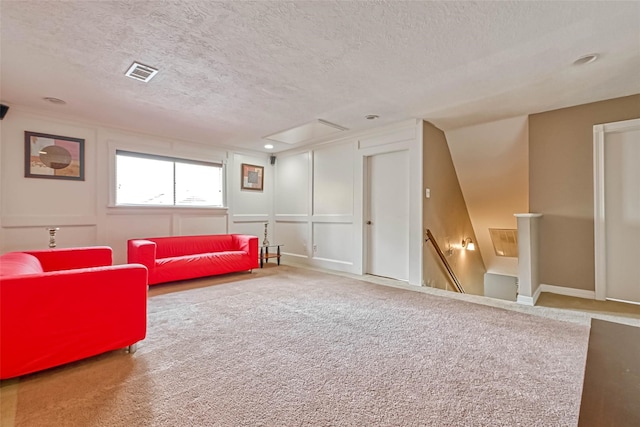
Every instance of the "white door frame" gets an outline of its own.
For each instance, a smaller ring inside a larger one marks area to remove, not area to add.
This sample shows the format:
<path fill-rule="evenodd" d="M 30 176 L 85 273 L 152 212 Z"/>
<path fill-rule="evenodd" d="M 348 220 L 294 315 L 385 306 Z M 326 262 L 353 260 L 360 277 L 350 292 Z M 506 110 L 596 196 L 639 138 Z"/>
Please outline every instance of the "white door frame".
<path fill-rule="evenodd" d="M 422 282 L 422 261 L 423 241 L 422 218 L 423 195 L 422 158 L 422 130 L 423 122 L 418 120 L 406 122 L 385 134 L 378 134 L 368 138 L 360 138 L 357 143 L 358 151 L 356 158 L 356 169 L 361 179 L 359 188 L 362 192 L 359 196 L 356 210 L 360 215 L 360 226 L 357 245 L 360 249 L 360 271 L 364 274 L 367 270 L 366 264 L 368 255 L 365 251 L 368 244 L 365 229 L 367 202 L 366 197 L 366 157 L 395 151 L 408 150 L 410 158 L 410 174 L 409 192 L 410 196 L 409 241 L 409 284 L 420 286 Z"/>
<path fill-rule="evenodd" d="M 625 121 L 596 125 L 593 127 L 594 139 L 594 227 L 595 273 L 595 296 L 597 300 L 606 300 L 606 280 L 607 276 L 606 255 L 605 199 L 605 166 L 604 150 L 606 139 L 606 134 L 626 131 L 640 129 L 640 119 L 634 119 Z"/>

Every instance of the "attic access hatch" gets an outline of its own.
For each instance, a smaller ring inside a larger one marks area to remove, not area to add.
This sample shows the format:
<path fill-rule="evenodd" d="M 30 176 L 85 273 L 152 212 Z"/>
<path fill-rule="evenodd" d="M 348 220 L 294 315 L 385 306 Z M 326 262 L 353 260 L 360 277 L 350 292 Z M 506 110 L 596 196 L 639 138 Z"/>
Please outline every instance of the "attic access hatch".
<path fill-rule="evenodd" d="M 348 130 L 348 129 L 338 125 L 319 119 L 315 120 L 315 121 L 280 132 L 266 136 L 264 138 L 272 141 L 290 144 L 297 144 L 303 142 L 314 140 L 318 138 L 325 137 L 335 133 Z"/>
<path fill-rule="evenodd" d="M 489 230 L 495 253 L 497 256 L 506 257 L 518 257 L 518 252 L 517 229 L 494 229 L 490 228 Z"/>

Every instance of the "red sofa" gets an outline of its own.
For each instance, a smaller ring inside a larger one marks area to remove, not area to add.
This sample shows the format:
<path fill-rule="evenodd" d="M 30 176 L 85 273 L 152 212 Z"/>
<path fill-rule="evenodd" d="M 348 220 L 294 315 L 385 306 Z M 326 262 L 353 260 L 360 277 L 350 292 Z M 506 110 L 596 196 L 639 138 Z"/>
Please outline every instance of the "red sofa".
<path fill-rule="evenodd" d="M 146 266 L 149 272 L 149 285 L 167 282 L 196 278 L 242 271 L 251 270 L 258 267 L 258 237 L 249 235 L 231 234 L 217 235 L 180 236 L 139 239 L 132 239 L 128 241 L 128 263 L 141 263 Z"/>
<path fill-rule="evenodd" d="M 0 379 L 10 378 L 38 371 L 124 347 L 134 350 L 135 344 L 146 337 L 147 295 L 147 269 L 141 265 L 112 265 L 112 250 L 108 247 L 88 247 L 7 253 L 0 256 Z"/>

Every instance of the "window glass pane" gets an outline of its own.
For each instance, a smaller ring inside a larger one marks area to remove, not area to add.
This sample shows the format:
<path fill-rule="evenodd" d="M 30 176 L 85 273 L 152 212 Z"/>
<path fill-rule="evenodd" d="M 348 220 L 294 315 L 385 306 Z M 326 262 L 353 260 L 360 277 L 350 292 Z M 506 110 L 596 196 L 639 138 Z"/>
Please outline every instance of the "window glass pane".
<path fill-rule="evenodd" d="M 117 155 L 116 160 L 116 204 L 159 205 L 173 205 L 173 162 Z"/>
<path fill-rule="evenodd" d="M 223 187 L 223 169 L 222 164 L 159 156 L 118 150 L 116 154 L 116 205 L 192 206 L 223 207 L 224 200 Z"/>
<path fill-rule="evenodd" d="M 176 184 L 175 188 L 176 194 L 176 205 L 201 206 L 223 206 L 222 187 L 222 168 L 218 167 L 194 164 L 176 162 Z"/>

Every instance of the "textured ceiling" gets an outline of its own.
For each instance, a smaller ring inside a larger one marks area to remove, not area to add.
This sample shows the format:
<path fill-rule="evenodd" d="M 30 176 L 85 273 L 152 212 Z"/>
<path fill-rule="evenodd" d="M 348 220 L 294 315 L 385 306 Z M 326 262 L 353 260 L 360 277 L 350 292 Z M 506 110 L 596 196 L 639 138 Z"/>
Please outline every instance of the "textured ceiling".
<path fill-rule="evenodd" d="M 1 77 L 0 98 L 3 103 L 59 112 L 117 127 L 212 144 L 263 150 L 264 136 L 321 118 L 356 131 L 410 118 L 423 118 L 446 130 L 456 127 L 626 95 L 640 92 L 640 2 L 536 2 L 262 1 L 256 2 L 224 1 L 0 1 L 1 26 Z M 161 69 L 148 85 L 123 76 L 134 60 Z M 601 54 L 600 61 L 580 67 L 571 64 L 579 57 L 592 51 Z M 50 105 L 41 99 L 48 96 L 67 100 L 65 106 Z M 366 114 L 379 114 L 378 121 L 364 120 Z M 292 148 L 282 143 L 274 151 Z"/>

